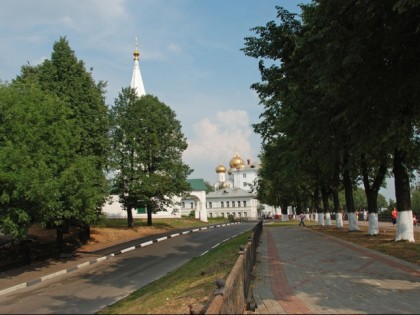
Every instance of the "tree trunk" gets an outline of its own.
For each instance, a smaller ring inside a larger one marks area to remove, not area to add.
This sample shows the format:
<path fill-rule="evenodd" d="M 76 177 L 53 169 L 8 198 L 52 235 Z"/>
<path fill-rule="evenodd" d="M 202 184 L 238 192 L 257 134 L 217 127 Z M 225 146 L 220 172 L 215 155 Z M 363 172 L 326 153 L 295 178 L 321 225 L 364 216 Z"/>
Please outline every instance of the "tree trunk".
<path fill-rule="evenodd" d="M 332 194 L 333 198 L 334 210 L 335 214 L 336 226 L 338 228 L 343 228 L 343 213 L 342 215 L 339 199 L 338 193 L 335 189 Z"/>
<path fill-rule="evenodd" d="M 394 165 L 393 169 L 395 184 L 395 189 L 397 208 L 398 212 L 396 236 L 395 241 L 406 240 L 410 242 L 414 242 L 413 217 L 412 218 L 411 201 L 410 192 L 409 177 L 408 170 L 406 166 L 405 155 L 403 151 L 395 148 L 394 159 Z"/>
<path fill-rule="evenodd" d="M 346 210 L 348 214 L 349 231 L 359 231 L 358 224 L 355 212 L 354 202 L 353 195 L 353 190 L 351 177 L 348 168 L 345 168 L 343 172 L 343 179 L 345 194 L 346 206 Z M 345 157 L 344 165 L 348 165 L 347 160 Z"/>
<path fill-rule="evenodd" d="M 341 209 L 340 205 L 338 193 L 335 189 L 332 194 L 333 199 L 334 211 L 337 215 L 340 211 L 340 207 Z"/>
<path fill-rule="evenodd" d="M 386 173 L 387 168 L 387 164 L 384 162 L 381 163 L 372 185 L 370 184 L 369 179 L 369 174 L 365 156 L 366 155 L 362 154 L 361 159 L 361 163 L 363 182 L 367 200 L 368 208 L 368 213 L 377 213 L 378 211 L 377 202 L 377 198 L 380 187 L 384 180 Z"/>
<path fill-rule="evenodd" d="M 152 211 L 151 207 L 148 206 L 147 209 L 147 226 L 152 226 Z"/>
<path fill-rule="evenodd" d="M 366 159 L 364 153 L 361 156 L 361 164 L 363 181 L 367 202 L 369 216 L 369 220 L 368 235 L 378 235 L 379 233 L 378 215 L 377 214 L 378 210 L 377 203 L 377 198 L 380 187 L 385 177 L 387 166 L 385 162 L 382 162 L 379 168 L 372 185 L 370 185 L 369 178 L 369 174 Z"/>
<path fill-rule="evenodd" d="M 321 190 L 322 200 L 324 209 L 325 217 L 325 225 L 330 226 L 331 224 L 331 217 L 329 205 L 329 197 L 327 191 L 325 187 L 324 186 Z"/>
<path fill-rule="evenodd" d="M 346 169 L 343 173 L 343 179 L 345 195 L 346 207 L 346 211 L 349 213 L 354 213 L 355 211 L 353 195 L 353 190 L 352 183 L 349 171 Z"/>
<path fill-rule="evenodd" d="M 131 206 L 127 208 L 127 227 L 129 228 L 133 228 L 134 224 L 133 226 L 133 219 L 132 208 Z"/>
<path fill-rule="evenodd" d="M 61 225 L 60 225 L 56 227 L 56 237 L 57 247 L 59 255 L 62 253 L 63 234 L 63 229 Z"/>

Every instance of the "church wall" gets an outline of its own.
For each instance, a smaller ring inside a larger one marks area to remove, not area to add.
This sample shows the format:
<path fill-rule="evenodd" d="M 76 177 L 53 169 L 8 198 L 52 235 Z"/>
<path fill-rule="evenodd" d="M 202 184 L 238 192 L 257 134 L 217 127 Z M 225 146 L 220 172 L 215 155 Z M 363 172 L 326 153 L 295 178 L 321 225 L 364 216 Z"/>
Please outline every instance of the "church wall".
<path fill-rule="evenodd" d="M 112 218 L 127 218 L 127 212 L 119 201 L 119 195 L 110 195 L 110 202 L 105 203 L 102 208 L 102 213 L 106 215 L 107 217 Z M 167 208 L 167 211 L 159 211 L 155 214 L 153 214 L 153 218 L 180 218 L 181 216 L 180 206 L 177 206 L 175 211 L 171 208 Z M 132 209 L 133 218 L 147 218 L 147 213 L 138 213 L 136 209 Z"/>

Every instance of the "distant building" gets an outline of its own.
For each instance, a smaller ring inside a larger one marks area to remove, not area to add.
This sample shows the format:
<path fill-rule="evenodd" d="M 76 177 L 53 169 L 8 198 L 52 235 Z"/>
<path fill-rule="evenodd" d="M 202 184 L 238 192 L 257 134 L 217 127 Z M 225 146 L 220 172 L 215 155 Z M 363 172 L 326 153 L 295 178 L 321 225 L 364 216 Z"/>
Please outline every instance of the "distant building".
<path fill-rule="evenodd" d="M 274 208 L 260 204 L 256 197 L 256 193 L 253 188 L 258 177 L 258 171 L 260 164 L 251 162 L 248 158 L 246 163 L 236 152 L 229 162 L 229 170 L 223 164 L 219 163 L 215 170 L 217 175 L 217 182 L 214 184 L 215 192 L 209 192 L 206 196 L 206 203 L 207 213 L 209 217 L 227 217 L 231 215 L 236 218 L 259 219 L 263 213 L 272 211 L 274 216 Z"/>

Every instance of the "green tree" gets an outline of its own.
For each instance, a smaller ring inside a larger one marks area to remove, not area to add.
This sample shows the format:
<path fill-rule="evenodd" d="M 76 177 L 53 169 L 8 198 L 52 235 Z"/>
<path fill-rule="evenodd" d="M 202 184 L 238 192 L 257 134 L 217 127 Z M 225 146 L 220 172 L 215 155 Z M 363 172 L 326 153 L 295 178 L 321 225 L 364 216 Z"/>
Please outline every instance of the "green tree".
<path fill-rule="evenodd" d="M 187 147 L 187 142 L 181 130 L 181 124 L 176 118 L 175 112 L 171 108 L 159 101 L 156 96 L 148 95 L 138 98 L 132 88 L 124 88 L 115 101 L 112 111 L 112 117 L 113 125 L 111 134 L 112 142 L 112 164 L 115 171 L 115 182 L 119 192 L 120 200 L 127 212 L 128 227 L 133 227 L 132 209 L 147 207 L 147 224 L 152 226 L 152 214 L 158 211 L 165 211 L 167 207 L 172 207 L 176 205 L 174 197 L 183 195 L 191 188 L 186 180 L 192 170 L 182 162 L 182 154 Z"/>
<path fill-rule="evenodd" d="M 78 190 L 73 186 L 67 186 L 62 183 L 64 172 L 72 173 L 68 168 L 74 154 L 74 148 L 77 143 L 72 133 L 75 127 L 75 121 L 70 119 L 71 113 L 66 103 L 53 94 L 42 91 L 37 84 L 21 83 L 0 86 L 0 135 L 0 175 L 1 201 L 0 228 L 4 233 L 9 234 L 15 239 L 19 240 L 25 237 L 27 229 L 32 222 L 37 221 L 43 223 L 55 223 L 60 224 L 64 218 L 69 217 L 72 209 L 63 204 L 65 190 L 72 189 L 72 194 Z"/>
<path fill-rule="evenodd" d="M 83 226 L 92 222 L 93 218 L 97 217 L 108 193 L 108 189 L 104 171 L 106 167 L 109 149 L 109 122 L 108 109 L 105 103 L 104 90 L 106 83 L 101 81 L 97 84 L 92 78 L 92 74 L 86 71 L 83 61 L 78 60 L 65 37 L 61 37 L 58 41 L 54 43 L 51 59 L 46 59 L 42 64 L 33 67 L 29 65 L 23 66 L 20 75 L 13 81 L 17 84 L 38 84 L 45 94 L 53 94 L 65 104 L 68 123 L 61 126 L 66 132 L 71 134 L 72 138 L 69 142 L 71 149 L 52 173 L 45 173 L 47 182 L 50 182 L 52 191 L 58 190 L 53 195 L 46 189 L 43 193 L 50 193 L 48 197 L 44 196 L 41 200 L 48 200 L 47 205 L 56 205 L 52 207 L 44 207 L 40 209 L 37 218 L 42 223 L 55 225 L 57 229 L 57 239 L 60 244 L 64 232 L 71 223 Z M 58 145 L 51 151 L 58 152 L 63 151 L 61 141 L 53 134 L 51 141 Z"/>

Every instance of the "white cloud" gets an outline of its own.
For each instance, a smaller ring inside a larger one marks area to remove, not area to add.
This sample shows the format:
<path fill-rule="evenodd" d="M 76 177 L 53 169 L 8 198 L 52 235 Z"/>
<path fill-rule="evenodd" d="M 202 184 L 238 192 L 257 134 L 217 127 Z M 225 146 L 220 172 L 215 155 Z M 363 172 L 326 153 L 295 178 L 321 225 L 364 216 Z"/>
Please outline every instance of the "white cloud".
<path fill-rule="evenodd" d="M 223 164 L 227 167 L 230 160 L 236 151 L 245 161 L 248 159 L 254 160 L 254 150 L 257 148 L 252 148 L 250 138 L 252 132 L 251 128 L 248 124 L 249 120 L 247 112 L 239 110 L 228 110 L 217 112 L 214 118 L 204 118 L 197 122 L 193 127 L 193 135 L 189 142 L 189 147 L 184 153 L 184 161 L 194 169 L 201 171 L 194 177 L 203 177 L 206 179 L 212 179 L 215 168 L 219 162 Z"/>
<path fill-rule="evenodd" d="M 235 128 L 233 129 L 242 128 L 247 128 L 249 125 L 249 121 L 248 114 L 246 111 L 240 110 L 228 110 L 224 112 L 220 111 L 216 114 L 216 118 L 218 122 L 219 121 L 228 128 Z"/>

